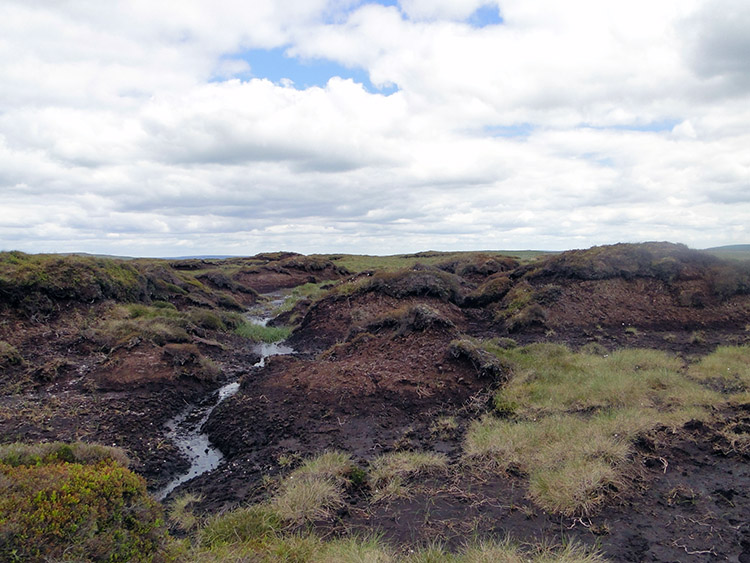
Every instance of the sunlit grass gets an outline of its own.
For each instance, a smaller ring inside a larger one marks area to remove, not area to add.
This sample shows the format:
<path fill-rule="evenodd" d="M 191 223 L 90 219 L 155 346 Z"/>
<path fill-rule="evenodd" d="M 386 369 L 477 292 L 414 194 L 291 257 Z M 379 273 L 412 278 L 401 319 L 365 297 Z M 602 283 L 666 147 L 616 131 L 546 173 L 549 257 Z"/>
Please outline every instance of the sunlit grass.
<path fill-rule="evenodd" d="M 742 346 L 720 346 L 712 353 L 704 357 L 696 363 L 690 366 L 689 372 L 690 376 L 730 395 L 731 400 L 747 401 L 750 397 L 750 345 Z"/>
<path fill-rule="evenodd" d="M 606 500 L 609 489 L 627 486 L 632 443 L 636 436 L 662 425 L 676 427 L 692 419 L 708 418 L 707 408 L 721 403 L 725 398 L 686 376 L 683 362 L 674 356 L 654 350 L 625 350 L 606 355 L 575 353 L 562 345 L 536 344 L 521 348 L 507 349 L 487 346 L 511 371 L 510 379 L 496 394 L 495 405 L 504 418 L 487 415 L 472 424 L 466 436 L 464 451 L 468 459 L 480 461 L 499 471 L 515 471 L 528 476 L 529 496 L 545 510 L 573 516 L 591 513 Z"/>
<path fill-rule="evenodd" d="M 242 324 L 235 329 L 235 333 L 243 337 L 256 342 L 274 343 L 282 341 L 289 337 L 292 328 L 283 326 L 268 326 L 247 322 Z"/>

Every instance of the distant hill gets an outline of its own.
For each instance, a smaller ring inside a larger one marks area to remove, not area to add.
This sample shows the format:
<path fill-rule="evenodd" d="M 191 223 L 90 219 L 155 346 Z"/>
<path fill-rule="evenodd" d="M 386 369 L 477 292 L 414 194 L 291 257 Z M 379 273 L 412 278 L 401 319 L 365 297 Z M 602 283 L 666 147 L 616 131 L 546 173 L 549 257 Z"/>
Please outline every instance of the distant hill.
<path fill-rule="evenodd" d="M 746 260 L 750 260 L 750 244 L 735 244 L 709 248 L 705 249 L 704 251 L 716 256 L 723 258 Z"/>
<path fill-rule="evenodd" d="M 734 245 L 728 245 L 716 247 L 708 248 L 704 250 L 711 251 L 735 251 L 750 252 L 750 244 L 738 244 Z"/>

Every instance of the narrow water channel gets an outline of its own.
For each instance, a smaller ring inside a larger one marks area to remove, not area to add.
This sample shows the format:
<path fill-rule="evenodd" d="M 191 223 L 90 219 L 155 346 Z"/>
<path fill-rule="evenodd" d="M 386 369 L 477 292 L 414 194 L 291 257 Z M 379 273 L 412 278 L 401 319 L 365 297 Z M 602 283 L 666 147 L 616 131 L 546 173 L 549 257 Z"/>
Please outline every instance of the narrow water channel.
<path fill-rule="evenodd" d="M 178 415 L 166 423 L 167 436 L 190 462 L 190 466 L 186 473 L 177 476 L 165 486 L 153 494 L 158 500 L 162 500 L 180 485 L 202 474 L 217 468 L 224 459 L 222 453 L 212 445 L 208 437 L 202 430 L 205 423 L 218 404 L 238 391 L 240 381 L 231 381 L 212 393 L 210 398 L 198 404 L 190 404 Z M 272 294 L 269 301 L 249 311 L 246 315 L 247 321 L 265 326 L 270 319 L 269 312 L 284 302 L 285 294 Z M 276 355 L 294 354 L 294 349 L 280 343 L 260 343 L 255 345 L 254 350 L 261 358 L 253 367 L 264 367 L 266 358 Z"/>

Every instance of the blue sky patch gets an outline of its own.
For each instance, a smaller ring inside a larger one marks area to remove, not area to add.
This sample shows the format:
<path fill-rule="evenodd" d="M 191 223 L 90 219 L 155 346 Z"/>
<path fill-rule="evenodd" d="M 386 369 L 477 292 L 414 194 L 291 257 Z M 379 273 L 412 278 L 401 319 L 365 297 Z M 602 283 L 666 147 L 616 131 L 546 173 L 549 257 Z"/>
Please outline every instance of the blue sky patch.
<path fill-rule="evenodd" d="M 468 22 L 472 27 L 479 28 L 495 25 L 499 25 L 503 23 L 503 19 L 500 14 L 498 7 L 495 5 L 485 5 L 482 6 L 472 14 L 468 20 Z"/>
<path fill-rule="evenodd" d="M 298 90 L 316 86 L 324 87 L 331 77 L 339 77 L 345 79 L 351 79 L 363 85 L 365 89 L 372 93 L 390 94 L 398 90 L 397 86 L 379 88 L 372 84 L 367 71 L 358 67 L 351 68 L 327 59 L 302 59 L 286 55 L 286 48 L 276 48 L 272 49 L 252 49 L 225 56 L 224 60 L 243 60 L 250 65 L 250 72 L 230 77 L 246 80 L 253 78 L 264 78 L 278 84 L 282 79 L 290 79 Z M 226 80 L 225 77 L 214 81 Z"/>
<path fill-rule="evenodd" d="M 604 126 L 597 126 L 585 124 L 584 127 L 592 129 L 603 130 L 638 131 L 636 132 L 665 132 L 672 131 L 673 128 L 681 122 L 681 120 L 671 119 L 664 119 L 645 123 L 639 123 Z"/>

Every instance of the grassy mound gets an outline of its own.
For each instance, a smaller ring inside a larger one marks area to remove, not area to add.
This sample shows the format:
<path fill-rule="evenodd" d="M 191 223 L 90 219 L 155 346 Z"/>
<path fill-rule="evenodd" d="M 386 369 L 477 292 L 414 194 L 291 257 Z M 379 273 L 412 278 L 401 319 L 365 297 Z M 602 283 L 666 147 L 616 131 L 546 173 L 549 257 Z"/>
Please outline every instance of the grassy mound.
<path fill-rule="evenodd" d="M 650 242 L 638 244 L 618 244 L 565 252 L 545 259 L 526 268 L 526 277 L 531 280 L 556 279 L 599 280 L 615 278 L 631 279 L 640 278 L 654 278 L 668 283 L 700 279 L 707 282 L 712 293 L 721 298 L 750 293 L 750 262 L 726 261 L 705 252 L 689 249 L 686 245 L 663 242 Z"/>
<path fill-rule="evenodd" d="M 361 293 L 372 292 L 380 293 L 400 299 L 411 296 L 428 297 L 436 298 L 446 302 L 461 303 L 462 297 L 460 279 L 455 275 L 433 267 L 417 267 L 412 269 L 393 272 L 381 272 L 374 275 L 363 282 L 358 289 Z"/>

